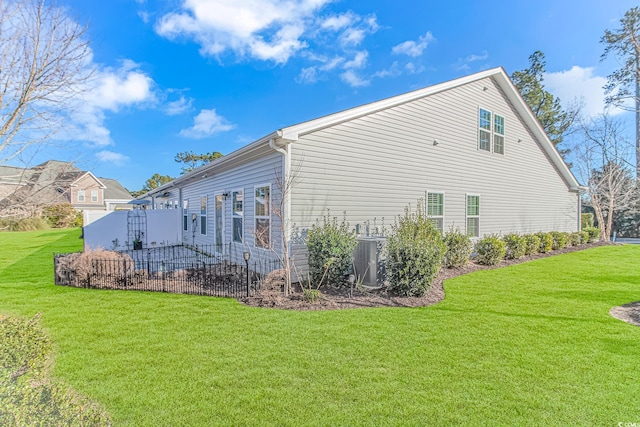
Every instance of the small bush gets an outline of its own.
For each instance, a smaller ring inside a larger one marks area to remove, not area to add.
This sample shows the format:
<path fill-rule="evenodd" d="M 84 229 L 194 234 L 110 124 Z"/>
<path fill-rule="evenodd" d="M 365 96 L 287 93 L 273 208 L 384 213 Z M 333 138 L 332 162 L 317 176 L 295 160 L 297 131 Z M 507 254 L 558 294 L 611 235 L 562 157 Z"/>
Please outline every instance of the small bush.
<path fill-rule="evenodd" d="M 56 276 L 68 278 L 73 282 L 68 285 L 79 284 L 86 285 L 91 278 L 97 276 L 102 267 L 106 267 L 110 273 L 110 277 L 115 278 L 119 278 L 133 275 L 134 271 L 135 265 L 132 259 L 129 255 L 103 249 L 87 250 L 80 253 L 75 253 L 59 257 L 56 272 Z"/>
<path fill-rule="evenodd" d="M 48 206 L 43 209 L 42 217 L 47 221 L 52 228 L 59 228 L 82 227 L 82 213 L 78 211 L 69 203 L 61 203 Z"/>
<path fill-rule="evenodd" d="M 321 294 L 319 290 L 317 289 L 304 289 L 303 294 L 303 298 L 306 302 L 313 303 L 317 303 L 319 299 Z"/>
<path fill-rule="evenodd" d="M 572 246 L 579 246 L 583 244 L 584 243 L 581 232 L 574 232 L 569 234 L 569 245 Z M 587 235 L 588 237 L 588 232 Z"/>
<path fill-rule="evenodd" d="M 594 242 L 599 240 L 601 235 L 601 231 L 599 228 L 595 227 L 586 227 L 582 230 L 587 233 L 588 233 L 588 238 L 587 242 L 590 243 Z"/>
<path fill-rule="evenodd" d="M 16 232 L 21 231 L 28 231 L 45 230 L 50 228 L 48 222 L 42 218 L 36 217 L 32 217 L 30 218 L 24 218 L 20 219 L 14 218 L 4 218 L 0 220 L 0 230 Z"/>
<path fill-rule="evenodd" d="M 451 228 L 444 236 L 444 242 L 446 246 L 445 265 L 448 268 L 457 268 L 462 267 L 468 263 L 473 249 L 473 243 L 469 237 L 469 236 L 463 233 L 458 229 Z"/>
<path fill-rule="evenodd" d="M 567 233 L 555 231 L 549 233 L 552 237 L 552 250 L 558 250 L 566 248 L 568 244 L 568 237 Z"/>
<path fill-rule="evenodd" d="M 590 228 L 594 226 L 594 217 L 593 213 L 582 213 L 581 216 L 581 229 Z"/>
<path fill-rule="evenodd" d="M 387 274 L 390 290 L 398 294 L 408 296 L 423 296 L 429 288 L 443 264 L 446 248 L 441 234 L 420 208 L 421 204 L 419 201 L 417 211 L 413 214 L 409 208 L 405 208 L 405 213 L 392 227 L 391 235 L 387 239 Z"/>
<path fill-rule="evenodd" d="M 511 233 L 504 236 L 502 240 L 504 241 L 505 245 L 505 259 L 518 259 L 524 256 L 526 252 L 526 239 L 521 235 L 517 233 Z"/>
<path fill-rule="evenodd" d="M 535 235 L 539 238 L 540 242 L 538 250 L 539 253 L 546 253 L 552 250 L 553 246 L 553 237 L 550 233 L 544 232 L 540 232 Z"/>
<path fill-rule="evenodd" d="M 589 243 L 589 238 L 590 236 L 588 232 L 583 230 L 582 230 L 578 232 L 580 234 L 581 240 L 581 244 L 585 244 Z"/>
<path fill-rule="evenodd" d="M 344 220 L 339 224 L 336 218 L 331 218 L 328 211 L 321 226 L 318 221 L 309 231 L 307 240 L 309 271 L 309 275 L 313 284 L 325 283 L 331 285 L 341 285 L 344 281 L 345 276 L 351 272 L 352 259 L 357 242 L 355 235 L 349 231 L 349 225 Z"/>
<path fill-rule="evenodd" d="M 504 258 L 506 250 L 505 247 L 505 242 L 496 235 L 489 235 L 480 240 L 476 245 L 476 260 L 479 264 L 490 265 L 497 265 Z"/>
<path fill-rule="evenodd" d="M 540 239 L 537 235 L 533 234 L 528 234 L 523 236 L 525 243 L 525 255 L 530 255 L 539 253 L 540 243 Z"/>
<path fill-rule="evenodd" d="M 31 425 L 54 426 L 72 425 L 109 426 L 111 421 L 108 415 L 94 403 L 76 393 L 72 390 L 53 382 L 48 378 L 49 358 L 52 344 L 39 325 L 40 316 L 36 315 L 33 319 L 25 320 L 13 317 L 0 318 L 0 426 L 22 426 Z"/>

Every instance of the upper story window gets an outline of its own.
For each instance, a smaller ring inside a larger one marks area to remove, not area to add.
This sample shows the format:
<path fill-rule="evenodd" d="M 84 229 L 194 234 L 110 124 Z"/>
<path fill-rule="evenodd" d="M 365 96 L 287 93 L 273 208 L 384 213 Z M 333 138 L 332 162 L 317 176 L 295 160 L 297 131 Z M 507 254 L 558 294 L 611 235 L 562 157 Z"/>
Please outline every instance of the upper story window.
<path fill-rule="evenodd" d="M 98 202 L 98 190 L 91 190 L 91 201 L 94 202 Z"/>
<path fill-rule="evenodd" d="M 188 227 L 189 223 L 188 218 L 188 204 L 189 206 L 188 200 L 183 200 L 183 231 L 188 231 Z"/>
<path fill-rule="evenodd" d="M 505 139 L 505 121 L 504 117 L 481 108 L 479 110 L 478 149 L 483 151 L 492 152 L 504 155 Z"/>
<path fill-rule="evenodd" d="M 77 195 L 78 202 L 84 202 L 85 200 L 85 191 L 83 190 L 78 190 Z"/>
<path fill-rule="evenodd" d="M 479 138 L 478 149 L 486 151 L 491 151 L 491 112 L 487 110 L 481 108 L 479 111 Z"/>
<path fill-rule="evenodd" d="M 444 193 L 427 192 L 427 215 L 428 217 L 439 231 L 443 232 L 444 226 Z"/>
<path fill-rule="evenodd" d="M 502 116 L 495 114 L 494 117 L 494 153 L 500 154 L 504 154 L 504 145 L 505 137 L 504 139 L 505 129 L 505 120 Z"/>

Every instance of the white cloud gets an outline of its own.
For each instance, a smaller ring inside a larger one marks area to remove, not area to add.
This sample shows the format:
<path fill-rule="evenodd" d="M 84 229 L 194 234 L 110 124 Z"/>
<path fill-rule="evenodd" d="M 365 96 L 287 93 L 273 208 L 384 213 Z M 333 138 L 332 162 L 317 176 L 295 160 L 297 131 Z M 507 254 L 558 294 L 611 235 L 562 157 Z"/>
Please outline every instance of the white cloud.
<path fill-rule="evenodd" d="M 188 98 L 188 99 L 182 96 L 178 100 L 172 101 L 167 103 L 164 110 L 167 115 L 178 115 L 190 110 L 194 99 Z"/>
<path fill-rule="evenodd" d="M 369 53 L 366 51 L 357 51 L 353 59 L 344 63 L 343 68 L 346 69 L 360 69 L 365 67 L 367 63 Z"/>
<path fill-rule="evenodd" d="M 112 164 L 116 166 L 122 166 L 129 161 L 129 157 L 120 153 L 118 153 L 106 150 L 104 150 L 97 153 L 96 156 L 99 161 Z"/>
<path fill-rule="evenodd" d="M 223 117 L 218 115 L 215 109 L 208 110 L 204 109 L 194 118 L 194 125 L 191 127 L 180 131 L 180 135 L 188 138 L 199 139 L 211 136 L 218 133 L 228 131 L 234 129 L 235 125 L 229 122 Z"/>
<path fill-rule="evenodd" d="M 91 105 L 104 110 L 118 111 L 120 107 L 147 102 L 156 100 L 153 91 L 154 82 L 149 76 L 139 70 L 139 66 L 130 60 L 125 60 L 119 69 L 106 69 L 98 73 L 93 86 L 87 94 L 86 98 Z"/>
<path fill-rule="evenodd" d="M 412 57 L 416 57 L 421 56 L 423 52 L 426 48 L 430 42 L 434 40 L 434 38 L 431 32 L 427 32 L 424 36 L 419 37 L 418 41 L 409 40 L 404 42 L 397 45 L 392 48 L 392 54 L 402 54 L 407 55 Z"/>
<path fill-rule="evenodd" d="M 470 55 L 466 58 L 466 62 L 473 62 L 481 60 L 485 60 L 488 59 L 489 56 L 487 51 L 485 50 L 480 54 L 474 54 Z"/>
<path fill-rule="evenodd" d="M 346 13 L 332 16 L 327 18 L 320 24 L 321 28 L 336 31 L 338 31 L 344 28 L 352 25 L 358 18 L 351 12 Z"/>
<path fill-rule="evenodd" d="M 607 81 L 606 77 L 595 75 L 593 67 L 587 67 L 573 66 L 570 70 L 544 74 L 544 82 L 546 89 L 561 100 L 565 105 L 572 102 L 577 101 L 583 103 L 583 113 L 589 116 L 595 116 L 603 113 L 606 107 L 604 100 L 605 96 L 603 87 Z M 615 115 L 625 111 L 618 108 L 610 108 L 608 114 Z"/>
<path fill-rule="evenodd" d="M 411 74 L 415 74 L 422 73 L 425 69 L 426 68 L 422 65 L 415 65 L 414 63 L 410 62 L 405 65 L 405 69 Z"/>
<path fill-rule="evenodd" d="M 218 55 L 228 50 L 233 51 L 240 56 L 248 56 L 263 60 L 269 60 L 279 63 L 286 63 L 290 57 L 307 46 L 306 42 L 301 39 L 306 30 L 314 20 L 318 19 L 317 14 L 321 8 L 332 0 L 186 0 L 182 6 L 182 10 L 164 15 L 156 24 L 155 29 L 159 35 L 172 39 L 183 36 L 193 39 L 201 45 L 201 54 L 206 55 Z"/>
<path fill-rule="evenodd" d="M 346 83 L 352 87 L 362 87 L 370 85 L 370 81 L 358 75 L 355 71 L 351 70 L 347 70 L 340 75 L 341 79 Z"/>
<path fill-rule="evenodd" d="M 307 67 L 302 69 L 296 79 L 297 83 L 309 84 L 314 83 L 318 81 L 320 76 L 319 77 L 318 67 L 313 66 L 311 67 Z"/>
<path fill-rule="evenodd" d="M 64 134 L 58 135 L 60 139 L 87 141 L 98 146 L 105 146 L 113 144 L 110 133 L 105 124 L 106 118 L 105 111 L 117 112 L 122 108 L 134 106 L 143 107 L 154 105 L 157 101 L 155 93 L 155 83 L 149 76 L 140 70 L 138 65 L 132 61 L 124 60 L 120 68 L 105 68 L 98 71 L 80 101 L 78 108 L 70 113 L 71 120 Z"/>

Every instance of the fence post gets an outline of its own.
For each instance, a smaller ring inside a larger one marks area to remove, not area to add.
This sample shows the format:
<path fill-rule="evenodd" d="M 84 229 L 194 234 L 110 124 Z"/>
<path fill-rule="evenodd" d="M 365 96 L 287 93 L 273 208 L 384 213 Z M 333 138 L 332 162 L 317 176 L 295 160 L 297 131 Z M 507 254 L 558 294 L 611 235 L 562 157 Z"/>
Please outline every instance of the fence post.
<path fill-rule="evenodd" d="M 165 267 L 165 263 L 163 259 L 161 262 L 162 286 L 162 291 L 165 292 L 166 292 L 165 283 L 165 274 L 166 276 Z"/>

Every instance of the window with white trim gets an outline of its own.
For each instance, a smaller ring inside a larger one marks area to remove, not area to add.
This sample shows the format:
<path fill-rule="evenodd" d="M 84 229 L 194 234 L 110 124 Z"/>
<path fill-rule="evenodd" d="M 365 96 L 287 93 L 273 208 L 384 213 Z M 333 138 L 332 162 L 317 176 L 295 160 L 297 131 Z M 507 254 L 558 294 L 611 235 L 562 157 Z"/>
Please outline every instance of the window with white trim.
<path fill-rule="evenodd" d="M 232 208 L 233 242 L 243 242 L 243 223 L 244 225 L 243 216 L 243 189 L 238 191 L 232 191 Z"/>
<path fill-rule="evenodd" d="M 427 217 L 432 221 L 434 225 L 439 231 L 443 232 L 444 224 L 444 193 L 428 192 L 427 195 L 427 210 L 426 208 Z"/>
<path fill-rule="evenodd" d="M 500 154 L 504 155 L 505 129 L 505 118 L 497 114 L 494 114 L 494 136 L 493 134 L 494 144 L 493 149 L 494 153 Z"/>
<path fill-rule="evenodd" d="M 207 233 L 207 196 L 202 196 L 200 199 L 200 234 L 202 235 L 206 235 Z"/>
<path fill-rule="evenodd" d="M 491 112 L 487 110 L 480 108 L 479 111 L 479 132 L 478 149 L 485 151 L 491 151 Z"/>
<path fill-rule="evenodd" d="M 84 202 L 85 200 L 85 191 L 83 190 L 78 190 L 77 195 L 78 202 Z"/>
<path fill-rule="evenodd" d="M 98 190 L 91 190 L 91 201 L 94 202 L 98 202 Z"/>
<path fill-rule="evenodd" d="M 271 207 L 270 200 L 270 185 L 265 185 L 267 186 L 255 187 L 255 198 L 254 203 L 255 209 L 255 245 L 258 247 L 269 248 L 270 246 L 271 217 L 270 212 Z"/>
<path fill-rule="evenodd" d="M 480 208 L 480 196 L 468 194 L 466 197 L 466 228 L 467 234 L 471 237 L 479 237 L 479 230 Z"/>
<path fill-rule="evenodd" d="M 505 119 L 502 115 L 494 114 L 490 111 L 479 107 L 479 113 L 478 148 L 480 150 L 494 153 L 504 155 L 505 147 Z"/>
<path fill-rule="evenodd" d="M 189 206 L 188 200 L 183 200 L 183 231 L 188 231 L 188 226 L 189 222 L 188 217 L 188 204 Z"/>

